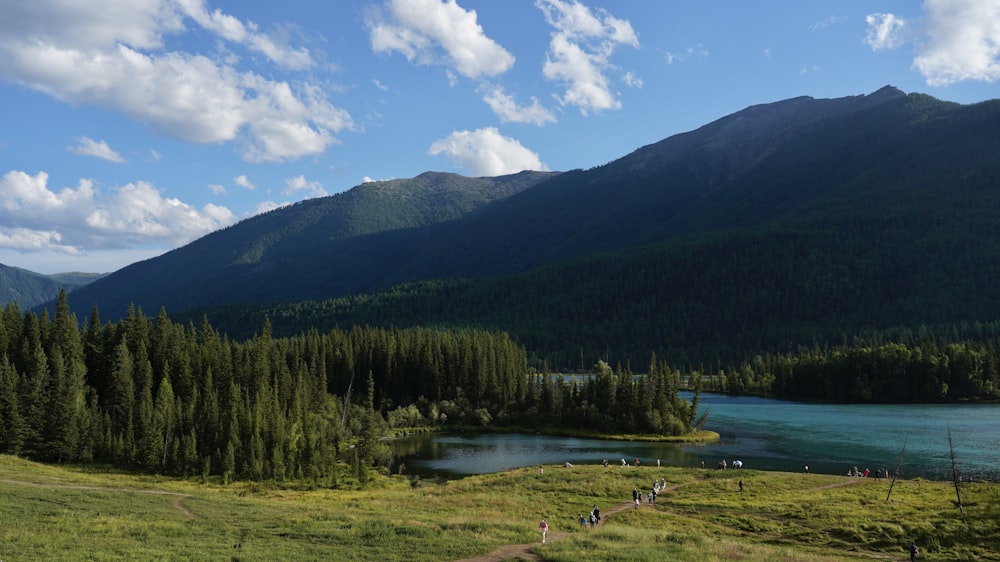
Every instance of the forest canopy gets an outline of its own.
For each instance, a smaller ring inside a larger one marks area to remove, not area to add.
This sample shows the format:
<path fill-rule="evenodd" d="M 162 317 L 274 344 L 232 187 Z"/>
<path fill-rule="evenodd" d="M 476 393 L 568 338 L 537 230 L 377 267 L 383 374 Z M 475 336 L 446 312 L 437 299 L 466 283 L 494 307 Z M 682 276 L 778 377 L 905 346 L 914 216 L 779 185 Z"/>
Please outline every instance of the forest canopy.
<path fill-rule="evenodd" d="M 162 309 L 154 319 L 133 308 L 119 322 L 102 324 L 96 306 L 83 328 L 69 309 L 64 291 L 57 301 L 54 315 L 25 312 L 8 303 L 0 319 L 0 452 L 55 462 L 91 462 L 167 474 L 222 474 L 225 478 L 270 479 L 309 478 L 337 484 L 339 464 L 347 463 L 361 481 L 367 466 L 390 466 L 393 458 L 381 438 L 394 428 L 437 426 L 545 427 L 618 433 L 678 435 L 691 431 L 697 406 L 679 397 L 681 374 L 652 358 L 648 374 L 641 376 L 599 362 L 592 375 L 574 383 L 528 368 L 527 352 L 505 333 L 476 330 L 353 328 L 275 338 L 266 320 L 257 335 L 244 341 L 232 341 L 203 320 L 199 327 L 173 323 Z"/>

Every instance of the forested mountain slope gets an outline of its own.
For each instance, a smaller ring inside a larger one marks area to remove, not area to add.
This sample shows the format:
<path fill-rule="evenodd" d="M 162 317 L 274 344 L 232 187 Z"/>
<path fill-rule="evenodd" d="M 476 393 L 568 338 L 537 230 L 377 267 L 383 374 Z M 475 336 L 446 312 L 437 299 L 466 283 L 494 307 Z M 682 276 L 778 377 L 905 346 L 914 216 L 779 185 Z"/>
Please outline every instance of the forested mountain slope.
<path fill-rule="evenodd" d="M 432 233 L 476 212 L 493 201 L 501 200 L 557 174 L 541 172 L 528 172 L 493 178 L 469 178 L 453 174 L 428 172 L 415 178 L 365 183 L 341 194 L 309 200 L 268 212 L 211 234 L 157 258 L 133 264 L 74 294 L 71 305 L 80 318 L 89 313 L 96 303 L 103 318 L 113 319 L 123 316 L 131 303 L 152 313 L 164 306 L 171 313 L 196 307 L 224 303 L 307 299 L 354 293 L 384 287 L 383 282 L 406 257 L 431 240 Z"/>
<path fill-rule="evenodd" d="M 130 301 L 149 311 L 163 305 L 171 315 L 204 306 L 213 324 L 234 337 L 247 336 L 269 315 L 276 333 L 355 324 L 473 326 L 508 331 L 537 356 L 561 366 L 589 365 L 596 358 L 644 363 L 652 351 L 671 361 L 718 365 L 752 355 L 845 341 L 887 330 L 992 324 L 1000 320 L 1000 159 L 1000 101 L 964 106 L 886 87 L 870 95 L 828 100 L 798 98 L 752 107 L 590 170 L 474 179 L 431 173 L 398 185 L 366 184 L 339 196 L 304 203 L 243 222 L 155 260 L 137 264 L 74 294 L 69 301 L 81 316 L 97 301 L 103 317 L 116 318 Z"/>
<path fill-rule="evenodd" d="M 990 339 L 1000 315 L 1000 177 L 1000 101 L 962 107 L 917 94 L 901 96 L 804 127 L 791 139 L 745 155 L 738 174 L 719 188 L 702 182 L 700 191 L 689 195 L 683 209 L 657 221 L 635 215 L 609 213 L 617 224 L 602 226 L 606 251 L 505 277 L 410 284 L 374 295 L 294 305 L 210 311 L 213 322 L 235 333 L 269 315 L 277 332 L 350 324 L 476 326 L 508 330 L 531 351 L 559 366 L 590 365 L 596 357 L 644 364 L 650 353 L 694 367 L 735 363 L 759 353 L 791 352 L 803 347 L 848 343 L 861 336 L 875 340 L 888 334 L 925 333 L 930 329 Z M 573 171 L 517 196 L 535 200 L 571 177 L 595 177 Z M 648 243 L 610 251 L 629 237 L 644 237 Z M 608 174 L 627 167 L 621 160 L 593 172 Z M 462 224 L 469 240 L 479 223 Z M 519 204 L 511 198 L 491 210 Z M 564 225 L 554 220 L 552 230 L 562 233 Z M 520 237 L 521 228 L 513 228 L 510 237 Z"/>
<path fill-rule="evenodd" d="M 428 173 L 413 179 L 361 185 L 343 194 L 305 202 L 241 222 L 160 257 L 130 266 L 74 296 L 72 307 L 82 316 L 96 303 L 107 318 L 120 317 L 131 302 L 147 310 L 165 306 L 170 313 L 212 304 L 264 301 L 292 301 L 368 292 L 403 282 L 444 277 L 486 277 L 523 272 L 562 260 L 618 251 L 670 238 L 679 233 L 672 221 L 687 214 L 689 207 L 714 193 L 730 191 L 732 184 L 780 147 L 800 142 L 802 135 L 826 123 L 905 99 L 903 92 L 888 87 L 872 94 L 823 101 L 805 97 L 751 107 L 690 132 L 676 135 L 599 168 L 562 174 L 525 173 L 499 178 L 465 178 L 452 174 Z"/>
<path fill-rule="evenodd" d="M 871 95 L 831 99 L 795 98 L 769 104 L 753 106 L 686 133 L 675 135 L 595 169 L 571 171 L 496 205 L 473 221 L 464 221 L 449 238 L 430 248 L 398 277 L 398 281 L 454 276 L 491 276 L 517 273 L 569 259 L 625 250 L 692 232 L 717 230 L 725 225 L 701 222 L 702 212 L 692 208 L 717 193 L 711 206 L 729 208 L 734 192 L 742 184 L 770 180 L 746 178 L 778 152 L 800 144 L 822 143 L 828 126 L 862 113 L 890 111 L 891 106 L 906 102 L 905 93 L 887 86 Z"/>
<path fill-rule="evenodd" d="M 49 275 L 42 274 L 15 267 L 0 264 L 0 305 L 15 303 L 22 308 L 29 308 L 53 300 L 59 293 L 61 289 L 70 291 L 99 279 L 104 274 L 88 273 L 68 273 Z"/>

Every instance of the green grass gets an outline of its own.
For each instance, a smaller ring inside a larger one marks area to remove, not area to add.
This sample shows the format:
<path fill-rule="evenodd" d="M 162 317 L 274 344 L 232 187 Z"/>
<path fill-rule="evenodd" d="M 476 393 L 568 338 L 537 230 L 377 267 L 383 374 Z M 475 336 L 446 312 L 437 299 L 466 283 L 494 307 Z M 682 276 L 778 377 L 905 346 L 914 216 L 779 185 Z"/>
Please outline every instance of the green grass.
<path fill-rule="evenodd" d="M 813 561 L 836 560 L 902 560 L 911 539 L 921 545 L 921 560 L 1000 560 L 1000 486 L 990 483 L 966 484 L 962 490 L 967 524 L 962 522 L 951 483 L 914 480 L 898 481 L 888 502 L 888 482 L 826 475 L 645 467 L 547 466 L 542 476 L 535 467 L 438 483 L 413 481 L 401 476 L 379 477 L 368 490 L 309 489 L 308 485 L 236 484 L 99 472 L 92 469 L 43 465 L 0 455 L 0 560 L 370 560 L 441 561 L 484 555 L 509 544 L 534 544 L 531 551 L 545 560 Z M 654 478 L 665 478 L 672 489 L 660 495 L 655 505 L 615 513 L 596 529 L 581 529 L 576 520 L 596 503 L 606 513 L 628 501 L 634 486 L 646 491 Z M 552 541 L 540 546 L 536 523 L 543 516 L 550 520 Z M 738 492 L 737 480 L 744 479 L 745 493 Z"/>

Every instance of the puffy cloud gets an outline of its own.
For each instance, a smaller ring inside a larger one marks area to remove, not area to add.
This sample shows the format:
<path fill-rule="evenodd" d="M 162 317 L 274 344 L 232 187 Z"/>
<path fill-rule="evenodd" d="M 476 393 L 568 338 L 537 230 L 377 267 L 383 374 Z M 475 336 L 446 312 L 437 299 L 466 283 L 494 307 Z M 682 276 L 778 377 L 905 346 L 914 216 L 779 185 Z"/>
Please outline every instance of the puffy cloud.
<path fill-rule="evenodd" d="M 924 26 L 929 37 L 920 47 L 920 51 L 913 64 L 931 86 L 943 86 L 966 80 L 992 82 L 1000 78 L 1000 4 L 994 0 L 926 0 L 924 4 L 925 14 Z"/>
<path fill-rule="evenodd" d="M 547 166 L 541 162 L 537 154 L 524 147 L 517 140 L 501 135 L 496 128 L 485 128 L 473 131 L 456 131 L 447 137 L 434 142 L 429 151 L 431 155 L 443 154 L 449 157 L 455 165 L 473 176 L 497 176 L 515 173 L 525 170 L 548 170 Z"/>
<path fill-rule="evenodd" d="M 246 175 L 238 175 L 233 180 L 236 185 L 244 188 L 250 190 L 256 189 L 256 186 L 248 179 Z"/>
<path fill-rule="evenodd" d="M 873 51 L 890 50 L 899 47 L 903 42 L 902 31 L 906 25 L 906 21 L 892 14 L 884 13 L 874 13 L 866 16 L 866 23 L 868 28 L 864 42 L 870 46 Z"/>
<path fill-rule="evenodd" d="M 71 246 L 61 244 L 61 235 L 56 231 L 50 230 L 46 231 L 21 228 L 13 228 L 0 231 L 0 248 L 9 248 L 19 250 L 23 252 L 40 251 L 53 251 L 61 254 L 77 256 L 82 254 L 81 249 Z"/>
<path fill-rule="evenodd" d="M 543 72 L 548 79 L 566 83 L 566 91 L 560 98 L 561 104 L 578 106 L 582 113 L 620 108 L 621 104 L 616 94 L 612 92 L 605 72 L 610 66 L 610 58 L 619 45 L 639 46 L 638 37 L 628 21 L 619 19 L 600 9 L 595 12 L 577 0 L 536 0 L 535 4 L 544 14 L 548 23 L 556 29 L 552 35 Z"/>
<path fill-rule="evenodd" d="M 540 104 L 537 98 L 531 97 L 532 104 L 528 106 L 521 106 L 517 104 L 513 97 L 505 92 L 502 87 L 495 85 L 484 85 L 482 89 L 485 93 L 483 98 L 497 116 L 504 122 L 530 123 L 541 126 L 547 123 L 556 123 L 556 116 Z"/>
<path fill-rule="evenodd" d="M 265 201 L 258 204 L 254 210 L 249 216 L 253 216 L 262 214 L 284 207 L 288 206 L 292 204 L 291 202 L 284 202 L 280 203 L 272 201 Z"/>
<path fill-rule="evenodd" d="M 308 49 L 302 48 L 294 49 L 279 41 L 277 37 L 259 33 L 256 24 L 251 23 L 245 24 L 235 17 L 225 14 L 218 9 L 210 12 L 204 7 L 204 0 L 176 0 L 181 11 L 205 29 L 229 41 L 245 45 L 252 50 L 263 54 L 278 65 L 288 68 L 298 70 L 309 68 L 314 64 Z"/>
<path fill-rule="evenodd" d="M 183 31 L 183 22 L 175 3 L 163 0 L 94 0 L 87 2 L 69 2 L 57 0 L 36 0 L 32 2 L 3 2 L 4 17 L 0 19 L 0 43 L 6 48 L 25 42 L 36 42 L 41 45 L 58 45 L 67 50 L 92 52 L 110 50 L 120 43 L 137 49 L 155 50 L 163 47 L 163 35 Z"/>
<path fill-rule="evenodd" d="M 238 142 L 246 161 L 281 161 L 322 152 L 334 142 L 333 134 L 354 127 L 348 112 L 332 105 L 320 88 L 307 82 L 294 85 L 286 81 L 267 79 L 255 72 L 237 68 L 234 62 L 217 62 L 201 54 L 164 50 L 163 35 L 184 33 L 184 23 L 189 19 L 221 37 L 266 54 L 274 63 L 292 68 L 304 68 L 311 64 L 307 51 L 282 48 L 277 41 L 257 32 L 256 28 L 217 11 L 207 13 L 200 0 L 100 0 L 84 5 L 52 0 L 38 0 L 28 3 L 10 3 L 0 21 L 0 76 L 69 103 L 91 105 L 117 111 L 168 135 L 193 143 Z"/>
<path fill-rule="evenodd" d="M 320 182 L 307 180 L 304 175 L 300 175 L 286 180 L 286 187 L 282 192 L 283 195 L 304 194 L 306 198 L 321 197 L 328 195 Z"/>
<path fill-rule="evenodd" d="M 117 163 L 124 163 L 125 159 L 108 145 L 105 140 L 95 141 L 87 137 L 81 137 L 78 144 L 67 148 L 70 152 L 87 156 L 93 156 Z"/>
<path fill-rule="evenodd" d="M 500 45 L 488 37 L 477 21 L 477 12 L 460 8 L 455 0 L 388 0 L 380 10 L 373 11 L 367 22 L 372 49 L 377 53 L 398 51 L 411 61 L 421 64 L 445 64 L 462 75 L 471 78 L 498 75 L 508 70 L 514 64 L 514 57 Z"/>
<path fill-rule="evenodd" d="M 44 172 L 33 175 L 17 170 L 6 173 L 0 180 L 0 208 L 7 212 L 0 214 L 0 228 L 5 234 L 0 240 L 0 246 L 28 251 L 49 250 L 72 254 L 81 254 L 93 250 L 132 247 L 145 244 L 180 245 L 235 222 L 236 218 L 227 208 L 210 204 L 198 209 L 174 198 L 165 198 L 151 185 L 145 182 L 130 183 L 105 192 L 96 189 L 90 180 L 81 180 L 76 187 L 54 191 L 48 188 L 48 175 Z"/>

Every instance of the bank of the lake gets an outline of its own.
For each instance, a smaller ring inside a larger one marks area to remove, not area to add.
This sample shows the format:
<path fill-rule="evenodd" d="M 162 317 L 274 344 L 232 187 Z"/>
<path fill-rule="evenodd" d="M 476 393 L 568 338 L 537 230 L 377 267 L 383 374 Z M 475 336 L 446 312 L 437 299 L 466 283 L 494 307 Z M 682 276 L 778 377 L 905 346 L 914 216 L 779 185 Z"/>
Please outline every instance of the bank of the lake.
<path fill-rule="evenodd" d="M 965 479 L 1000 481 L 1000 404 L 904 405 L 855 405 L 803 403 L 761 398 L 701 394 L 700 412 L 709 411 L 705 429 L 719 433 L 718 441 L 695 445 L 637 441 L 609 441 L 601 439 L 530 434 L 434 434 L 399 440 L 393 447 L 410 473 L 454 476 L 492 472 L 540 464 L 600 464 L 603 460 L 651 463 L 685 467 L 716 466 L 719 461 L 741 460 L 746 467 L 802 473 L 807 465 L 812 473 L 843 474 L 855 466 L 873 471 L 882 466 L 894 473 L 898 463 L 902 476 L 944 480 L 951 479 L 952 465 L 948 438 L 950 428 L 957 469 Z"/>

